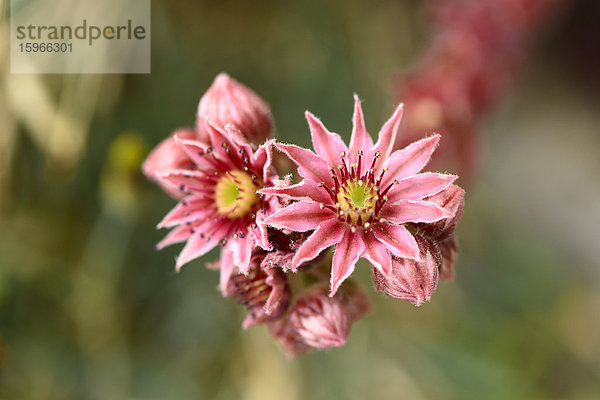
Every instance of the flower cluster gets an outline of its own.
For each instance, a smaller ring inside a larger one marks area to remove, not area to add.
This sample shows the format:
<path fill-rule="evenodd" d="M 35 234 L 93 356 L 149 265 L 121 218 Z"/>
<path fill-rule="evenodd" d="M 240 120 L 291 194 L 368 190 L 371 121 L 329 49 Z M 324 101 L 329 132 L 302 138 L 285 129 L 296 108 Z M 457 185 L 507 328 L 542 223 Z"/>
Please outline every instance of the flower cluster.
<path fill-rule="evenodd" d="M 234 298 L 248 310 L 242 324 L 244 329 L 256 324 L 267 324 L 272 335 L 291 357 L 315 348 L 324 349 L 340 346 L 346 342 L 352 323 L 363 317 L 370 309 L 367 293 L 350 277 L 359 258 L 364 258 L 372 265 L 374 287 L 390 296 L 418 305 L 430 299 L 440 279 L 452 279 L 457 248 L 453 232 L 462 213 L 464 191 L 454 184 L 457 176 L 423 171 L 440 139 L 439 134 L 424 138 L 393 152 L 403 109 L 401 104 L 381 129 L 375 143 L 366 129 L 360 100 L 355 96 L 352 134 L 349 147 L 309 111 L 306 115 L 315 152 L 271 139 L 274 126 L 268 106 L 257 94 L 222 73 L 201 99 L 195 128 L 177 130 L 151 153 L 143 167 L 144 173 L 180 202 L 157 226 L 174 229 L 158 244 L 158 249 L 181 241 L 186 243 L 176 262 L 176 269 L 216 247 L 221 246 L 220 259 L 208 266 L 220 271 L 220 290 L 224 296 Z M 294 183 L 291 174 L 280 178 L 273 164 L 273 156 L 281 153 L 296 170 L 300 182 Z"/>
<path fill-rule="evenodd" d="M 499 100 L 508 89 L 513 86 L 523 63 L 527 50 L 535 32 L 551 13 L 572 0 L 461 0 L 439 1 L 430 0 L 428 4 L 433 20 L 434 32 L 432 42 L 418 63 L 409 71 L 402 75 L 398 83 L 397 94 L 407 105 L 406 121 L 395 145 L 399 148 L 422 136 L 423 131 L 439 131 L 448 139 L 434 161 L 438 165 L 450 166 L 461 173 L 461 180 L 469 180 L 478 165 L 479 145 L 479 121 Z"/>

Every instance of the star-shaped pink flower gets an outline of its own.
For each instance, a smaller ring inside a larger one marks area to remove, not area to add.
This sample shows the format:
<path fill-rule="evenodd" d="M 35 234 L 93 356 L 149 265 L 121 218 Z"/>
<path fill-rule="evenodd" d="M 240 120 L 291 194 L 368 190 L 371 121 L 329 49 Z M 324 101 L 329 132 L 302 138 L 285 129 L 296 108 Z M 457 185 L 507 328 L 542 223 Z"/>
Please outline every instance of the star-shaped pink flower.
<path fill-rule="evenodd" d="M 412 223 L 430 223 L 453 217 L 452 213 L 432 202 L 424 199 L 442 191 L 455 181 L 456 176 L 434 173 L 419 173 L 427 163 L 440 138 L 438 134 L 413 143 L 401 150 L 392 152 L 402 114 L 402 104 L 397 108 L 391 118 L 383 125 L 375 145 L 366 130 L 360 100 L 355 96 L 352 137 L 348 148 L 339 135 L 331 132 L 310 112 L 306 113 L 316 154 L 309 150 L 296 146 L 279 143 L 275 145 L 297 164 L 299 175 L 304 178 L 302 182 L 288 187 L 272 187 L 263 189 L 260 193 L 275 195 L 296 201 L 269 216 L 265 222 L 272 227 L 302 232 L 313 231 L 293 257 L 292 270 L 311 260 L 329 246 L 335 245 L 331 271 L 330 296 L 334 295 L 344 280 L 350 276 L 359 257 L 365 258 L 386 277 L 392 269 L 392 256 L 419 260 L 419 246 L 405 224 Z"/>
<path fill-rule="evenodd" d="M 275 178 L 271 165 L 271 155 L 272 141 L 268 141 L 255 151 L 241 132 L 231 123 L 222 129 L 205 120 L 205 127 L 207 134 L 206 142 L 176 135 L 175 141 L 194 164 L 194 169 L 175 169 L 162 173 L 159 178 L 178 188 L 182 196 L 180 203 L 159 223 L 158 228 L 175 227 L 158 245 L 159 249 L 178 242 L 187 242 L 178 257 L 176 266 L 178 270 L 186 263 L 205 254 L 217 245 L 223 246 L 221 262 L 221 287 L 224 288 L 236 265 L 244 274 L 249 271 L 251 256 L 255 247 L 259 246 L 266 250 L 271 249 L 262 219 L 274 208 L 277 198 L 260 194 L 258 190 L 272 183 Z"/>

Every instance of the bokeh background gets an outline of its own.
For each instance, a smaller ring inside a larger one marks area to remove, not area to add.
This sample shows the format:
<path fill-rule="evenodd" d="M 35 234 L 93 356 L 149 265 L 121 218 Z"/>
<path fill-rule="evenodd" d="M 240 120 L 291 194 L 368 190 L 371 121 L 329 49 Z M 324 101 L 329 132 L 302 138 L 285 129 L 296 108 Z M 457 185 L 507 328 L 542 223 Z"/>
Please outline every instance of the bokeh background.
<path fill-rule="evenodd" d="M 152 74 L 146 75 L 10 75 L 8 53 L 8 5 L 3 0 L 0 30 L 0 399 L 546 399 L 591 400 L 600 398 L 600 153 L 600 60 L 598 51 L 600 8 L 595 0 L 574 0 L 539 31 L 515 88 L 485 120 L 481 134 L 481 164 L 468 188 L 465 212 L 458 233 L 461 248 L 454 282 L 442 282 L 431 302 L 418 308 L 373 292 L 368 265 L 360 261 L 356 275 L 369 289 L 374 311 L 354 326 L 347 346 L 287 361 L 264 327 L 240 328 L 244 310 L 216 290 L 218 275 L 203 266 L 217 254 L 190 263 L 177 275 L 173 268 L 178 246 L 158 252 L 153 247 L 165 233 L 154 228 L 174 201 L 140 175 L 139 165 L 150 149 L 177 127 L 193 125 L 197 102 L 217 74 L 224 70 L 259 93 L 272 106 L 279 140 L 309 146 L 310 140 L 302 112 L 308 108 L 348 141 L 351 127 L 352 93 L 362 96 L 368 128 L 374 134 L 393 108 L 393 78 L 420 58 L 431 35 L 429 20 L 419 0 L 274 0 L 262 2 L 152 1 Z"/>

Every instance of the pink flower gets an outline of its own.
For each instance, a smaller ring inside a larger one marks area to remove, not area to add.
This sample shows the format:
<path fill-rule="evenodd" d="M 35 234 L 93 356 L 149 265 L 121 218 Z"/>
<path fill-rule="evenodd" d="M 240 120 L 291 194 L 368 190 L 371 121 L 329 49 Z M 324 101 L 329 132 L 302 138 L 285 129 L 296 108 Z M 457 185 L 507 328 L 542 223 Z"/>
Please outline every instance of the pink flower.
<path fill-rule="evenodd" d="M 393 258 L 391 273 L 386 277 L 379 271 L 373 268 L 373 280 L 376 290 L 384 292 L 390 296 L 399 299 L 408 301 L 418 306 L 424 302 L 429 301 L 432 295 L 435 291 L 438 283 L 439 271 L 442 261 L 441 255 L 435 243 L 420 236 L 416 236 L 417 242 L 419 246 L 420 256 L 418 260 L 403 258 Z"/>
<path fill-rule="evenodd" d="M 224 130 L 205 121 L 208 142 L 189 139 L 175 135 L 175 141 L 194 163 L 196 169 L 176 169 L 163 173 L 160 178 L 176 186 L 184 196 L 178 204 L 159 224 L 159 228 L 175 227 L 158 245 L 159 249 L 178 242 L 187 242 L 178 257 L 176 266 L 178 270 L 186 263 L 205 254 L 219 244 L 223 247 L 221 262 L 221 283 L 227 282 L 233 271 L 234 264 L 244 273 L 248 272 L 253 249 L 257 245 L 266 249 L 270 249 L 262 219 L 274 206 L 278 199 L 257 193 L 258 190 L 271 183 L 274 178 L 271 168 L 271 154 L 272 142 L 267 142 L 254 151 L 242 133 L 234 125 L 226 125 Z"/>
<path fill-rule="evenodd" d="M 211 123 L 219 127 L 223 127 L 230 122 L 236 125 L 243 133 L 250 144 L 257 145 L 263 143 L 267 138 L 272 137 L 273 123 L 269 106 L 255 92 L 231 78 L 226 73 L 221 73 L 215 79 L 211 86 L 200 101 L 197 113 L 197 129 L 201 137 L 205 136 L 204 119 L 209 115 Z"/>
<path fill-rule="evenodd" d="M 402 106 L 398 107 L 392 116 L 380 130 L 378 141 L 374 144 L 366 130 L 360 100 L 355 96 L 352 137 L 348 148 L 337 134 L 329 132 L 321 122 L 310 113 L 306 113 L 316 153 L 293 145 L 277 144 L 278 148 L 297 164 L 299 174 L 305 179 L 296 185 L 263 189 L 260 193 L 277 195 L 296 202 L 274 213 L 266 220 L 267 224 L 276 228 L 303 232 L 315 230 L 295 253 L 291 269 L 296 270 L 302 263 L 310 261 L 329 246 L 336 245 L 332 263 L 330 296 L 334 295 L 343 281 L 351 274 L 359 257 L 365 258 L 386 277 L 392 272 L 392 256 L 419 260 L 419 247 L 414 237 L 404 225 L 408 223 L 430 223 L 453 217 L 452 213 L 425 198 L 432 196 L 447 188 L 458 177 L 434 173 L 419 173 L 427 163 L 439 140 L 439 135 L 428 137 L 392 153 L 392 149 L 402 114 Z"/>

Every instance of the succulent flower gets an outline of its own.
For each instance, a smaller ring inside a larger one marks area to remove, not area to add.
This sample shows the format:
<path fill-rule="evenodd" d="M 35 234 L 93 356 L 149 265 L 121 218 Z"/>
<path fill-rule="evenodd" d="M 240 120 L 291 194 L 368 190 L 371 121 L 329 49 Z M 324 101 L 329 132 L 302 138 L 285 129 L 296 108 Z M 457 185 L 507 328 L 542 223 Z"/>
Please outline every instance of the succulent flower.
<path fill-rule="evenodd" d="M 178 242 L 187 242 L 177 259 L 176 267 L 178 270 L 186 263 L 205 254 L 219 244 L 223 247 L 221 266 L 222 282 L 226 282 L 236 265 L 244 274 L 249 271 L 251 255 L 255 246 L 270 249 L 266 234 L 266 228 L 262 222 L 264 215 L 272 210 L 277 199 L 256 192 L 271 183 L 274 178 L 271 168 L 271 154 L 272 142 L 267 142 L 254 151 L 242 133 L 233 124 L 226 125 L 224 129 L 212 125 L 209 121 L 205 121 L 208 143 L 176 136 L 175 141 L 196 165 L 196 169 L 177 169 L 161 174 L 161 179 L 177 186 L 184 196 L 178 204 L 159 224 L 159 228 L 175 227 L 158 245 L 159 249 Z"/>
<path fill-rule="evenodd" d="M 230 77 L 226 73 L 221 73 L 215 79 L 211 86 L 199 102 L 197 114 L 197 130 L 202 137 L 206 136 L 204 121 L 206 115 L 210 117 L 211 123 L 219 127 L 223 127 L 230 122 L 238 127 L 249 143 L 255 146 L 261 144 L 272 135 L 273 127 L 273 122 L 269 106 L 253 91 Z"/>
<path fill-rule="evenodd" d="M 267 195 L 276 195 L 294 202 L 270 215 L 265 222 L 272 227 L 300 232 L 313 231 L 293 257 L 292 270 L 313 259 L 327 247 L 336 245 L 332 263 L 330 296 L 334 295 L 343 281 L 351 274 L 359 257 L 364 257 L 386 277 L 392 271 L 392 257 L 419 260 L 419 247 L 413 235 L 406 227 L 406 223 L 430 223 L 454 217 L 453 213 L 426 199 L 446 189 L 458 177 L 451 175 L 432 173 L 419 173 L 427 163 L 439 140 L 439 134 L 413 143 L 403 149 L 391 153 L 402 114 L 401 104 L 380 130 L 378 140 L 374 145 L 365 128 L 360 100 L 355 96 L 352 137 L 348 148 L 337 134 L 329 132 L 321 122 L 310 113 L 306 113 L 316 154 L 308 150 L 292 145 L 276 144 L 298 167 L 298 173 L 304 180 L 296 185 L 265 188 L 260 193 Z"/>
<path fill-rule="evenodd" d="M 380 271 L 373 269 L 373 280 L 376 290 L 383 292 L 392 297 L 403 300 L 406 300 L 417 306 L 430 299 L 437 287 L 439 274 L 439 269 L 442 263 L 442 258 L 439 250 L 434 242 L 417 235 L 415 237 L 419 246 L 420 256 L 418 260 L 403 258 L 393 258 L 391 273 L 387 276 L 383 275 Z"/>

